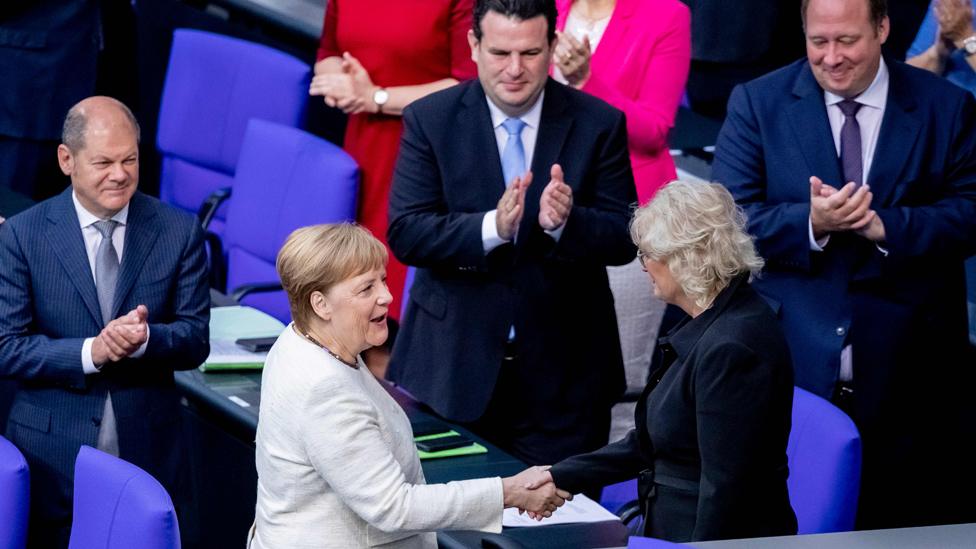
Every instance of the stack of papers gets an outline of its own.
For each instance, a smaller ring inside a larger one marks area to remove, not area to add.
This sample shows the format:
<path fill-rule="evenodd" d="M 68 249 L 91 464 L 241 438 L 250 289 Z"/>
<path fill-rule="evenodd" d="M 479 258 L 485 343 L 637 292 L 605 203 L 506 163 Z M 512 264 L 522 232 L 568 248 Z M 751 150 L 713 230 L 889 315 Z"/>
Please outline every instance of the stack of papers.
<path fill-rule="evenodd" d="M 211 308 L 210 331 L 210 354 L 204 364 L 200 366 L 201 371 L 261 369 L 268 353 L 250 352 L 237 345 L 235 341 L 241 338 L 276 337 L 281 333 L 285 326 L 277 319 L 259 310 L 245 306 Z"/>
<path fill-rule="evenodd" d="M 529 518 L 528 514 L 520 515 L 517 508 L 506 508 L 503 513 L 503 527 L 531 527 L 573 523 L 596 522 L 619 520 L 617 516 L 607 510 L 591 499 L 582 494 L 576 494 L 573 499 L 557 509 L 550 518 L 545 518 L 540 521 Z"/>

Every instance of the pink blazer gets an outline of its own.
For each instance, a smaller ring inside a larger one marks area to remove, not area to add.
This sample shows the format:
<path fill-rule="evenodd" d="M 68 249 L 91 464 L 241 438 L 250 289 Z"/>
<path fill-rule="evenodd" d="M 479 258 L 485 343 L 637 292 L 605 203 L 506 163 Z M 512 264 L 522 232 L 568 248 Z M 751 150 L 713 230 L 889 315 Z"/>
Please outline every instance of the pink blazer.
<path fill-rule="evenodd" d="M 591 60 L 591 77 L 581 89 L 600 98 L 626 113 L 630 156 L 640 203 L 644 203 L 652 197 L 658 188 L 677 177 L 669 151 L 666 137 L 673 125 L 678 106 L 684 91 L 690 63 L 690 10 L 678 0 L 617 0 L 615 8 L 604 34 Z M 557 28 L 563 30 L 573 0 L 557 0 L 558 13 Z"/>

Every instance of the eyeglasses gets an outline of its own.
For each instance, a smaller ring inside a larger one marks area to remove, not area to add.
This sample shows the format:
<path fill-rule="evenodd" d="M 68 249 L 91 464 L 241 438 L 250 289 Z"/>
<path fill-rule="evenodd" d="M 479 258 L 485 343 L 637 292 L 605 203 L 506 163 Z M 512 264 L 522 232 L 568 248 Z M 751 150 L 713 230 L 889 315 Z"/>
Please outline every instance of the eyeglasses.
<path fill-rule="evenodd" d="M 641 265 L 644 270 L 646 271 L 646 262 L 648 258 L 647 254 L 643 251 L 638 249 L 637 254 L 637 258 Z"/>

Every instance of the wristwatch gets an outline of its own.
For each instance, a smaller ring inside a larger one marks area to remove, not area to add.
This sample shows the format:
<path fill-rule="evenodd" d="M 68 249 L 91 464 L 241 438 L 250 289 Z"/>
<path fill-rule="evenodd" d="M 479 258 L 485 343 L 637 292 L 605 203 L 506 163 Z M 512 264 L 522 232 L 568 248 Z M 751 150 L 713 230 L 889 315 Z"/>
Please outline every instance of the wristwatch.
<path fill-rule="evenodd" d="M 966 56 L 970 56 L 976 54 L 976 33 L 975 35 L 970 36 L 963 40 L 963 44 L 962 48 L 965 52 Z"/>
<path fill-rule="evenodd" d="M 373 97 L 373 102 L 377 105 L 379 114 L 383 112 L 383 107 L 389 99 L 389 95 L 388 91 L 384 88 L 380 87 L 374 92 Z"/>

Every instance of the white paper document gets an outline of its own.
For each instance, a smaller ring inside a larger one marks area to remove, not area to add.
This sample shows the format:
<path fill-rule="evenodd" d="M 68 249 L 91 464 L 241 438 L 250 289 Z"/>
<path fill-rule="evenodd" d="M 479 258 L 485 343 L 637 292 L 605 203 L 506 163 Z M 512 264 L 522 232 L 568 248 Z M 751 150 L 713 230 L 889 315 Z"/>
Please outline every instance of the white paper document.
<path fill-rule="evenodd" d="M 211 339 L 210 343 L 211 351 L 206 361 L 207 364 L 259 363 L 263 363 L 267 356 L 267 352 L 251 352 L 237 345 L 234 340 L 216 339 Z"/>
<path fill-rule="evenodd" d="M 527 514 L 519 515 L 517 508 L 506 508 L 503 513 L 503 527 L 528 527 L 558 524 L 593 522 L 599 522 L 620 519 L 591 499 L 582 494 L 576 494 L 572 501 L 568 501 L 554 512 L 552 516 L 539 521 L 529 518 Z"/>

